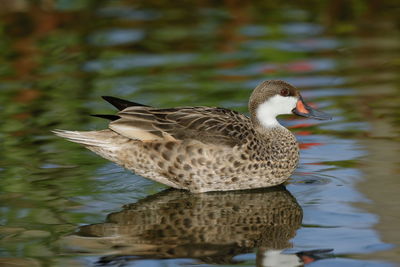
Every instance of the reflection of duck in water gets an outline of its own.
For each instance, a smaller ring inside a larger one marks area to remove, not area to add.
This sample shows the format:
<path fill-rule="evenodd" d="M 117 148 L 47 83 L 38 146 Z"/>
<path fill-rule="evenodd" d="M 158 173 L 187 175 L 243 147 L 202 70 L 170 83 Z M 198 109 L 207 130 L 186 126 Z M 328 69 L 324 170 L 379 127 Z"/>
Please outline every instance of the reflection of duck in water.
<path fill-rule="evenodd" d="M 287 180 L 298 164 L 298 145 L 294 135 L 276 120 L 276 116 L 283 114 L 292 114 L 319 119 L 329 119 L 329 116 L 306 105 L 298 91 L 295 87 L 285 82 L 273 80 L 264 82 L 255 88 L 249 100 L 250 118 L 237 112 L 222 108 L 206 107 L 186 107 L 162 109 L 147 106 L 111 97 L 104 98 L 121 111 L 116 115 L 98 115 L 112 120 L 107 130 L 82 132 L 54 130 L 57 135 L 83 145 L 94 152 L 140 175 L 178 189 L 187 189 L 193 192 L 222 191 L 257 188 L 277 185 Z"/>
<path fill-rule="evenodd" d="M 300 227 L 302 219 L 302 210 L 292 195 L 283 187 L 260 189 L 248 191 L 221 192 L 202 194 L 192 194 L 186 191 L 168 190 L 146 198 L 136 203 L 124 206 L 122 211 L 109 214 L 105 223 L 82 226 L 77 233 L 64 239 L 68 247 L 80 252 L 108 254 L 113 256 L 103 257 L 103 262 L 127 256 L 137 256 L 133 259 L 158 258 L 193 258 L 209 263 L 223 263 L 232 262 L 232 257 L 239 254 L 250 253 L 256 248 L 282 250 L 291 246 L 289 240 L 295 236 L 296 230 Z"/>

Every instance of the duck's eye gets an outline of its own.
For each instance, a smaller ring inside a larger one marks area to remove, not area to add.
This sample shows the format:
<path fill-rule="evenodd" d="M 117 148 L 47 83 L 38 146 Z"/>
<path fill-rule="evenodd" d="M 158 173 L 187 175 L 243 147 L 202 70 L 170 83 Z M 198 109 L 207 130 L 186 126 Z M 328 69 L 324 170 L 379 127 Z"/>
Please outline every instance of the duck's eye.
<path fill-rule="evenodd" d="M 281 88 L 280 94 L 281 96 L 285 96 L 285 97 L 289 95 L 289 90 L 286 88 L 282 89 Z"/>

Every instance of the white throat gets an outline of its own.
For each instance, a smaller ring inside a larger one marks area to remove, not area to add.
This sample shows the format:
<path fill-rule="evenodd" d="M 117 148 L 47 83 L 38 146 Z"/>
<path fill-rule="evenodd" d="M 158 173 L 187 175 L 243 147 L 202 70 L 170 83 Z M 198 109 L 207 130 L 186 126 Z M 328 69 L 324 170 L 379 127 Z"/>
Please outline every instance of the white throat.
<path fill-rule="evenodd" d="M 267 128 L 281 126 L 279 122 L 277 121 L 276 116 L 284 114 L 292 114 L 292 110 L 296 107 L 297 98 L 292 96 L 284 97 L 280 95 L 275 95 L 263 103 L 258 106 L 256 112 L 256 116 L 259 121 L 261 125 Z"/>

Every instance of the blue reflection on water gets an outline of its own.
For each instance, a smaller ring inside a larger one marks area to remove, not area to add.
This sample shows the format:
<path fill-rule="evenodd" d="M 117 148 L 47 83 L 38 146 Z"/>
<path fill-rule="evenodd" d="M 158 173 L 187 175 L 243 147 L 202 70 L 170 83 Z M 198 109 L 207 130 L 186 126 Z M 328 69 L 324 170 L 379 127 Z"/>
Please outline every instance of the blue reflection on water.
<path fill-rule="evenodd" d="M 111 46 L 125 44 L 131 44 L 139 41 L 143 39 L 145 35 L 144 31 L 139 29 L 111 29 L 99 31 L 94 33 L 88 37 L 89 43 L 95 46 Z"/>
<path fill-rule="evenodd" d="M 124 70 L 135 68 L 152 67 L 156 66 L 171 65 L 181 65 L 185 64 L 190 63 L 196 58 L 195 54 L 182 54 L 155 55 L 151 54 L 145 55 L 141 54 L 137 55 L 125 55 L 116 57 L 109 60 L 99 60 L 87 62 L 84 66 L 83 69 L 87 71 Z"/>

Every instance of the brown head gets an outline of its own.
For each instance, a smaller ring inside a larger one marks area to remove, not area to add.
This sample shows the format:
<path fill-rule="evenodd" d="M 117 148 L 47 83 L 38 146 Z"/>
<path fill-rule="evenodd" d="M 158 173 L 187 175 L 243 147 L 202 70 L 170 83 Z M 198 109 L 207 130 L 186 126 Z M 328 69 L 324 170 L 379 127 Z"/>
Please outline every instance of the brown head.
<path fill-rule="evenodd" d="M 257 126 L 270 127 L 274 127 L 280 125 L 276 119 L 276 116 L 284 114 L 295 114 L 301 116 L 323 120 L 332 118 L 330 116 L 320 111 L 313 109 L 304 102 L 296 87 L 293 86 L 286 82 L 279 80 L 271 80 L 263 82 L 255 88 L 250 97 L 248 106 L 253 124 Z"/>

